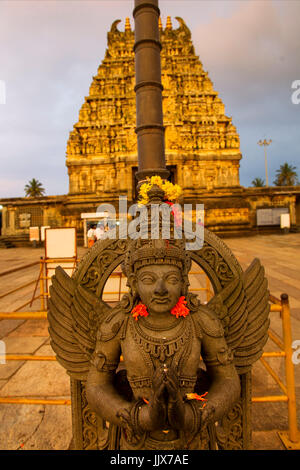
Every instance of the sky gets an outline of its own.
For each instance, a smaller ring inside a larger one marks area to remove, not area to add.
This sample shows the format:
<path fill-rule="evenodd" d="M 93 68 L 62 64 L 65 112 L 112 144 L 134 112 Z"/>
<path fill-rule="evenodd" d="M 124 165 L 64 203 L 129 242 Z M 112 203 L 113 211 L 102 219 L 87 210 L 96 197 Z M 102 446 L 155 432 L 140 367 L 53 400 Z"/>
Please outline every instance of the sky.
<path fill-rule="evenodd" d="M 108 32 L 113 21 L 121 18 L 120 30 L 124 29 L 125 18 L 130 17 L 133 28 L 132 12 L 134 0 L 0 0 L 0 198 L 24 196 L 24 186 L 33 177 L 42 182 L 47 195 L 66 194 L 68 190 L 68 178 L 65 163 L 66 146 L 69 134 L 78 119 L 79 110 L 88 94 L 92 79 L 104 57 Z M 182 17 L 191 31 L 195 50 L 225 105 L 225 115 L 231 116 L 240 136 L 242 157 L 240 171 L 240 185 L 249 186 L 255 177 L 265 178 L 264 150 L 256 143 L 261 139 L 273 139 L 267 150 L 269 185 L 274 181 L 277 168 L 286 162 L 296 167 L 300 178 L 300 0 L 160 0 L 159 5 L 164 26 L 167 15 L 171 16 L 174 29 L 178 26 L 175 16 Z M 298 79 L 299 94 L 291 85 Z"/>

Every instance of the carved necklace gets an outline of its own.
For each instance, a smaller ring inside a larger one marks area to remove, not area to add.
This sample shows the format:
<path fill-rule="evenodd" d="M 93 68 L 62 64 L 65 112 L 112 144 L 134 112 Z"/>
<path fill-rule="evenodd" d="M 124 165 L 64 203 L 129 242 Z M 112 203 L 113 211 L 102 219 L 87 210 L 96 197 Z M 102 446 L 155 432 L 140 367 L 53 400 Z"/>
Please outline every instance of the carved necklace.
<path fill-rule="evenodd" d="M 178 322 L 172 324 L 166 327 L 167 326 L 160 327 L 153 324 L 148 321 L 144 318 L 143 319 L 142 325 L 146 327 L 148 329 L 154 331 L 168 331 L 174 328 L 178 325 Z"/>
<path fill-rule="evenodd" d="M 169 339 L 165 338 L 154 338 L 145 333 L 137 322 L 130 321 L 130 326 L 132 333 L 134 341 L 141 347 L 144 352 L 154 358 L 159 359 L 160 362 L 164 362 L 168 358 L 173 356 L 176 352 L 181 350 L 185 350 L 185 343 L 189 340 L 191 332 L 191 328 L 190 321 L 186 321 L 182 322 L 182 327 L 176 335 Z"/>

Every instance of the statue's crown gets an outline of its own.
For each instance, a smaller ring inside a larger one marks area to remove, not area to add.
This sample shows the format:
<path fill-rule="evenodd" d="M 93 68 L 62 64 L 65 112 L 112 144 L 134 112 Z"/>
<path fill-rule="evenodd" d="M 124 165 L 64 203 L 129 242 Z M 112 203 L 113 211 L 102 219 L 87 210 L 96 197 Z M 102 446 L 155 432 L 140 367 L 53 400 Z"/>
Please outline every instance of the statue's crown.
<path fill-rule="evenodd" d="M 131 273 L 135 272 L 141 267 L 153 264 L 168 264 L 178 266 L 183 274 L 187 274 L 190 268 L 191 262 L 190 257 L 185 249 L 185 239 L 179 238 L 176 234 L 174 219 L 172 212 L 166 210 L 165 216 L 170 218 L 169 232 L 167 237 L 164 236 L 163 212 L 159 212 L 158 223 L 155 227 L 155 236 L 153 236 L 153 219 L 153 204 L 159 205 L 163 203 L 164 192 L 157 186 L 155 186 L 148 192 L 149 202 L 146 206 L 144 217 L 141 221 L 141 233 L 145 236 L 129 241 L 127 253 L 124 266 L 127 277 Z"/>
<path fill-rule="evenodd" d="M 183 246 L 177 242 L 175 245 L 174 240 L 166 239 L 143 240 L 139 239 L 137 243 L 133 243 L 130 259 L 135 271 L 140 267 L 151 264 L 169 264 L 178 266 L 181 269 L 185 269 L 185 266 L 188 256 Z"/>

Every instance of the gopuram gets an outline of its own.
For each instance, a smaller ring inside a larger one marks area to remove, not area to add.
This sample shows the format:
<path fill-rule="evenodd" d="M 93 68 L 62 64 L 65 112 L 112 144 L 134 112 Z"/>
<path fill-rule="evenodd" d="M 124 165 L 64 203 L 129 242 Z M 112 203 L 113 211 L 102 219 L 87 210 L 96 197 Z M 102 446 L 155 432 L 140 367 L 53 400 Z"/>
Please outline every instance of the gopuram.
<path fill-rule="evenodd" d="M 172 181 L 178 183 L 184 190 L 184 198 L 198 199 L 200 191 L 218 188 L 239 188 L 239 162 L 241 158 L 239 138 L 231 119 L 225 116 L 224 106 L 194 50 L 190 32 L 182 19 L 177 17 L 180 27 L 174 30 L 169 16 L 165 29 L 160 26 L 161 56 L 166 159 L 166 165 L 170 169 Z M 117 30 L 118 19 L 113 25 L 108 35 L 108 46 L 105 57 L 90 87 L 90 91 L 79 113 L 79 121 L 75 124 L 68 141 L 66 162 L 69 176 L 69 194 L 96 193 L 102 202 L 112 200 L 122 192 L 128 195 L 129 200 L 135 200 L 135 183 L 134 174 L 137 169 L 137 145 L 135 131 L 135 95 L 134 91 L 135 73 L 133 45 L 134 45 L 134 34 L 127 19 L 124 32 Z"/>
<path fill-rule="evenodd" d="M 59 266 L 52 280 L 48 315 L 51 344 L 61 365 L 66 369 L 71 378 L 71 389 L 74 447 L 78 449 L 112 450 L 247 449 L 251 447 L 251 367 L 260 356 L 267 337 L 269 309 L 267 283 L 260 261 L 255 259 L 245 272 L 225 244 L 214 234 L 206 230 L 201 244 L 194 250 L 189 250 L 184 236 L 179 238 L 175 214 L 167 238 L 163 233 L 163 211 L 157 224 L 152 217 L 152 205 L 165 206 L 167 190 L 159 183 L 169 177 L 165 158 L 158 18 L 160 13 L 157 0 L 136 0 L 133 15 L 135 20 L 136 102 L 136 125 L 138 156 L 137 192 L 142 195 L 148 176 L 155 179 L 146 193 L 147 201 L 140 225 L 143 236 L 100 240 L 88 251 L 71 278 Z M 189 291 L 188 275 L 192 260 L 201 266 L 211 280 L 216 295 L 206 305 L 201 305 L 197 297 Z M 130 291 L 113 308 L 102 300 L 103 288 L 112 271 L 121 264 Z M 152 223 L 157 228 L 158 237 L 152 235 Z"/>
<path fill-rule="evenodd" d="M 300 224 L 300 187 L 245 188 L 240 185 L 239 174 L 241 156 L 239 136 L 231 118 L 226 116 L 224 106 L 200 60 L 196 54 L 189 29 L 181 18 L 176 19 L 177 27 L 173 27 L 169 16 L 166 25 L 159 24 L 159 33 L 162 46 L 161 59 L 165 137 L 165 154 L 170 182 L 179 184 L 182 189 L 182 200 L 187 203 L 200 202 L 205 203 L 205 226 L 219 235 L 248 234 L 258 229 L 257 211 L 283 208 L 290 213 L 291 225 Z M 105 56 L 93 79 L 67 143 L 66 162 L 69 178 L 69 191 L 67 195 L 32 198 L 18 198 L 0 199 L 3 206 L 3 220 L 2 235 L 10 238 L 11 242 L 28 239 L 29 226 L 74 226 L 82 240 L 84 227 L 81 213 L 95 213 L 99 204 L 105 202 L 114 204 L 118 213 L 118 195 L 127 196 L 129 205 L 136 199 L 137 146 L 135 133 L 134 52 L 134 32 L 127 17 L 124 32 L 118 29 L 119 20 L 115 21 L 107 35 L 107 47 Z M 259 229 L 275 229 L 267 226 Z"/>

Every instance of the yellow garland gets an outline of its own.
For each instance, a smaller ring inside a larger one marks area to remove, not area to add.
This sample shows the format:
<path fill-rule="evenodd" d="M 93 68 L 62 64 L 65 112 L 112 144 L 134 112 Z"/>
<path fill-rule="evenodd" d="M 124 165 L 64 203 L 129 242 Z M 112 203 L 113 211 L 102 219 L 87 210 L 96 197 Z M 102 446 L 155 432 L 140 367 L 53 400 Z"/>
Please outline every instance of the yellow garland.
<path fill-rule="evenodd" d="M 146 205 L 149 200 L 148 195 L 148 191 L 155 185 L 159 186 L 163 190 L 168 201 L 174 201 L 178 199 L 182 192 L 182 190 L 180 186 L 176 184 L 175 185 L 168 181 L 163 181 L 160 176 L 152 176 L 151 178 L 147 177 L 147 182 L 142 184 L 140 188 L 139 195 L 139 199 L 138 203 L 141 204 Z"/>

